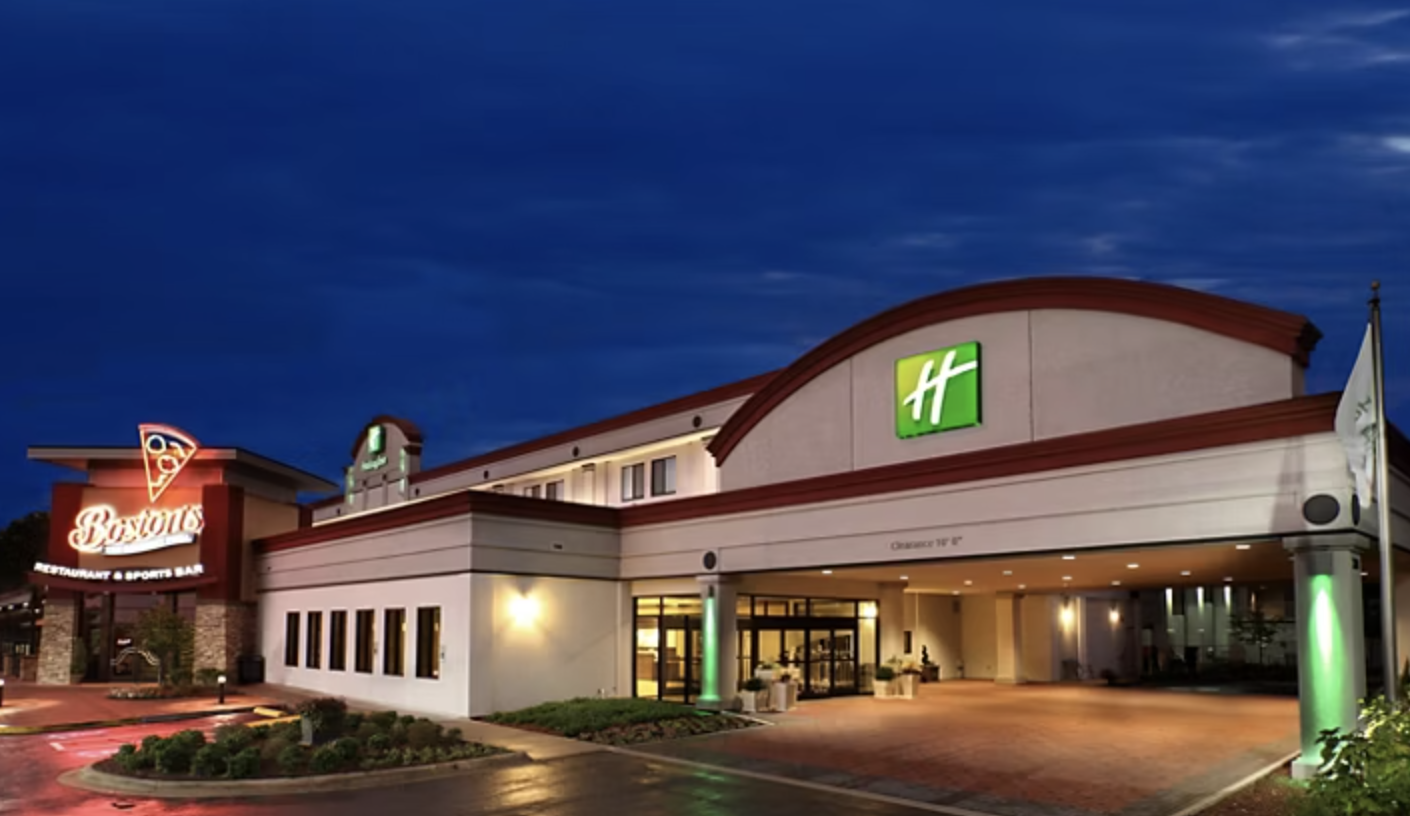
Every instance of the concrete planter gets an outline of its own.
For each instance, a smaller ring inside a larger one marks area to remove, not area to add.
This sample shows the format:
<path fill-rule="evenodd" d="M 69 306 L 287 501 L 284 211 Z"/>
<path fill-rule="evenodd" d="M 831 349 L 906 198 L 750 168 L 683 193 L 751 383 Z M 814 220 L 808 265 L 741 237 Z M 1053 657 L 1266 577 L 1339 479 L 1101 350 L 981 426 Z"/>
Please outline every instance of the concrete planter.
<path fill-rule="evenodd" d="M 873 685 L 873 691 L 875 699 L 891 699 L 894 695 L 894 680 L 874 680 Z"/>
<path fill-rule="evenodd" d="M 742 706 L 742 712 L 748 714 L 757 713 L 757 702 L 758 692 L 747 690 L 740 691 L 740 699 Z"/>
<path fill-rule="evenodd" d="M 899 696 L 904 699 L 914 699 L 917 693 L 917 689 L 920 677 L 918 674 L 907 674 L 903 673 L 897 678 L 896 683 L 898 688 Z"/>
<path fill-rule="evenodd" d="M 771 686 L 771 702 L 774 711 L 785 712 L 794 707 L 793 691 L 791 683 L 784 681 L 775 681 Z"/>

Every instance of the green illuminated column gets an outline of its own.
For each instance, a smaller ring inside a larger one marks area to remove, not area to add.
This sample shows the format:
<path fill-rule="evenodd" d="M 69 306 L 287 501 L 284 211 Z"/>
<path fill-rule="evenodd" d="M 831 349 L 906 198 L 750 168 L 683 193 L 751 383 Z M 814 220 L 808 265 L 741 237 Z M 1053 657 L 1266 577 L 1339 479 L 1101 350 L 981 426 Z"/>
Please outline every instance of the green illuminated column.
<path fill-rule="evenodd" d="M 726 576 L 706 575 L 698 577 L 702 599 L 701 644 L 701 692 L 696 701 L 697 707 L 715 710 L 732 708 L 737 698 L 737 644 L 737 594 L 734 586 Z"/>
<path fill-rule="evenodd" d="M 1349 732 L 1357 728 L 1358 701 L 1364 682 L 1364 639 L 1361 610 L 1362 596 L 1361 555 L 1368 545 L 1360 535 L 1287 538 L 1284 547 L 1293 554 L 1296 598 L 1296 616 L 1302 756 L 1292 765 L 1295 778 L 1314 776 L 1321 761 L 1317 739 L 1321 730 L 1334 728 Z"/>

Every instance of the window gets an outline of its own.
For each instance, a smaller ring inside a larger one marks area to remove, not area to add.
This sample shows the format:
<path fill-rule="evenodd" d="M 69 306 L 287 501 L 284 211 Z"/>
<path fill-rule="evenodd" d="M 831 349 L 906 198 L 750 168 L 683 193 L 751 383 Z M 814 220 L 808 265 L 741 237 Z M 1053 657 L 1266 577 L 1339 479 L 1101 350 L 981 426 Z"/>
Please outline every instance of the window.
<path fill-rule="evenodd" d="M 300 616 L 298 612 L 289 612 L 286 616 L 286 629 L 284 662 L 286 666 L 293 667 L 298 666 Z"/>
<path fill-rule="evenodd" d="M 387 675 L 402 676 L 404 672 L 406 614 L 404 609 L 386 609 L 384 613 L 384 640 L 383 673 Z"/>
<path fill-rule="evenodd" d="M 522 494 L 526 497 L 535 498 L 540 498 L 541 492 L 541 486 L 537 485 L 523 488 Z"/>
<path fill-rule="evenodd" d="M 355 671 L 362 673 L 372 673 L 375 651 L 374 640 L 375 616 L 374 610 L 366 609 L 356 611 L 356 638 Z"/>
<path fill-rule="evenodd" d="M 416 659 L 416 676 L 421 678 L 439 679 L 440 661 L 440 624 L 441 616 L 439 607 L 422 607 L 417 609 L 416 636 L 417 640 Z"/>
<path fill-rule="evenodd" d="M 672 456 L 651 461 L 651 495 L 656 496 L 668 495 L 676 493 L 676 457 Z"/>
<path fill-rule="evenodd" d="M 622 469 L 622 493 L 621 498 L 623 502 L 638 500 L 644 497 L 644 465 L 639 463 L 634 465 L 627 466 Z"/>
<path fill-rule="evenodd" d="M 545 498 L 549 500 L 563 500 L 563 488 L 564 484 L 563 480 L 557 480 L 549 483 L 545 485 Z"/>
<path fill-rule="evenodd" d="M 346 670 L 347 628 L 347 612 L 343 610 L 330 612 L 330 619 L 329 670 L 342 671 Z"/>
<path fill-rule="evenodd" d="M 305 664 L 307 668 L 320 669 L 322 638 L 322 612 L 307 612 L 307 651 Z"/>

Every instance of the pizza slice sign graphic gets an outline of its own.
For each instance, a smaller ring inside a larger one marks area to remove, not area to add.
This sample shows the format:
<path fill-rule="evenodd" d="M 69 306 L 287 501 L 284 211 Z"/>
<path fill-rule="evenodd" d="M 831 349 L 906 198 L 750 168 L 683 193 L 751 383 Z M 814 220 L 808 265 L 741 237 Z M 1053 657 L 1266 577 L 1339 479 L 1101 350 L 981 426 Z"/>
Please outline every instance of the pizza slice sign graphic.
<path fill-rule="evenodd" d="M 154 502 L 160 497 L 199 450 L 199 444 L 184 432 L 171 426 L 156 424 L 141 424 L 139 430 L 150 501 Z"/>

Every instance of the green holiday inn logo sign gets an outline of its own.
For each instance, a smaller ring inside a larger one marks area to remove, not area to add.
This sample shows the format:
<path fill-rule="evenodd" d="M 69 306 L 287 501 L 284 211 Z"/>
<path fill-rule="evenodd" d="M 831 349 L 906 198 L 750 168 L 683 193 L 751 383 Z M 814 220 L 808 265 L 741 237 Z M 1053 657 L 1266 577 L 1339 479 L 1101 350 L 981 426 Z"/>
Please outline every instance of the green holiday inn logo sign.
<path fill-rule="evenodd" d="M 980 343 L 969 342 L 901 359 L 896 362 L 896 433 L 902 439 L 979 425 L 981 420 L 980 365 Z"/>

